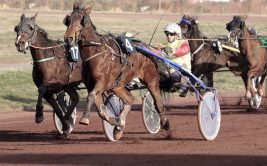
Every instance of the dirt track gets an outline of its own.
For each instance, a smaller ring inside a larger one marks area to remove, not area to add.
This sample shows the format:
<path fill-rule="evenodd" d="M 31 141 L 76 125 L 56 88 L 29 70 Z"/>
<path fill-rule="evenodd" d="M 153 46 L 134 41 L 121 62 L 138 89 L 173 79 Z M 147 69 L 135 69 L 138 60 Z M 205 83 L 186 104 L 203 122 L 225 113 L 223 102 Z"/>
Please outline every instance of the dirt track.
<path fill-rule="evenodd" d="M 267 110 L 266 112 L 267 104 L 265 100 L 261 111 L 256 113 L 248 113 L 245 111 L 246 105 L 246 101 L 242 101 L 241 106 L 233 106 L 239 102 L 239 98 L 227 95 L 228 97 L 221 98 L 222 116 L 222 120 L 221 129 L 218 137 L 213 141 L 208 142 L 202 139 L 197 125 L 196 102 L 193 97 L 188 97 L 184 99 L 180 98 L 168 105 L 168 118 L 170 119 L 172 132 L 172 139 L 166 140 L 166 133 L 162 132 L 155 135 L 147 134 L 143 125 L 140 111 L 141 107 L 139 103 L 135 104 L 127 120 L 127 125 L 124 136 L 120 141 L 113 143 L 107 141 L 103 133 L 101 122 L 96 112 L 92 113 L 90 126 L 86 126 L 76 125 L 70 140 L 60 140 L 55 138 L 56 133 L 53 124 L 51 110 L 45 111 L 45 121 L 38 125 L 34 123 L 34 112 L 19 111 L 10 113 L 0 113 L 0 165 L 71 165 L 154 165 L 215 165 L 238 165 L 267 166 Z M 78 119 L 81 114 L 81 105 L 78 110 Z"/>

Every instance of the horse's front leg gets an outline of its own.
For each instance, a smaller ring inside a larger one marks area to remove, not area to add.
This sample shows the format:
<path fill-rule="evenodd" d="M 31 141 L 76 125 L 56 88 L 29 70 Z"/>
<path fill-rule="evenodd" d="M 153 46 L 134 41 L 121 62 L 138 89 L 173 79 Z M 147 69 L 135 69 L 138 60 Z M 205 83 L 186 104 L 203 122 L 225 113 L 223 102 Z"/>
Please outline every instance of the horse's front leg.
<path fill-rule="evenodd" d="M 247 83 L 246 86 L 247 84 L 246 89 L 246 94 L 245 95 L 246 99 L 247 99 L 251 98 L 252 94 L 251 95 L 252 89 L 252 85 L 251 87 L 252 83 L 252 77 L 250 76 L 249 75 L 247 79 Z"/>
<path fill-rule="evenodd" d="M 209 73 L 203 74 L 202 78 L 201 76 L 201 80 L 205 83 L 204 84 L 209 87 L 213 87 L 213 72 L 211 72 Z"/>
<path fill-rule="evenodd" d="M 106 116 L 103 112 L 103 110 L 101 113 L 101 106 L 102 108 L 104 104 L 103 103 L 102 95 L 104 91 L 102 90 L 104 89 L 106 84 L 103 83 L 103 80 L 102 82 L 100 78 L 99 80 L 95 85 L 95 87 L 91 90 L 90 86 L 89 85 L 90 90 L 88 90 L 89 93 L 87 99 L 87 109 L 84 111 L 82 116 L 79 122 L 81 124 L 85 125 L 89 125 L 89 118 L 91 109 L 93 104 L 95 103 L 98 110 L 98 112 L 101 117 L 101 118 L 105 119 L 105 115 Z M 98 106 L 97 104 L 98 102 Z M 108 118 L 107 116 L 106 118 Z M 88 89 L 88 86 L 87 87 Z"/>
<path fill-rule="evenodd" d="M 132 94 L 127 90 L 126 91 L 124 84 L 123 86 L 117 87 L 113 89 L 113 91 L 116 95 L 122 99 L 125 104 L 123 109 L 122 112 L 121 111 L 118 121 L 117 119 L 111 120 L 111 118 L 110 117 L 110 121 L 114 121 L 112 122 L 117 126 L 114 129 L 114 137 L 117 141 L 118 140 L 122 137 L 123 131 L 126 121 L 126 117 L 129 112 L 130 112 L 132 105 L 134 101 L 134 98 Z"/>
<path fill-rule="evenodd" d="M 85 111 L 84 111 L 82 116 L 79 122 L 80 124 L 85 125 L 89 125 L 90 121 L 89 120 L 90 113 L 92 106 L 95 102 L 95 91 L 92 91 L 88 94 L 87 99 L 87 107 Z"/>
<path fill-rule="evenodd" d="M 38 87 L 38 99 L 36 107 L 35 122 L 36 123 L 40 123 L 44 120 L 43 113 L 43 108 L 42 99 L 47 90 L 47 86 L 41 85 L 42 86 Z"/>
<path fill-rule="evenodd" d="M 66 117 L 67 115 L 68 119 L 71 115 L 73 111 L 77 105 L 79 101 L 79 97 L 77 92 L 74 88 L 70 88 L 72 89 L 69 89 L 66 91 L 70 97 L 71 103 L 71 104 L 67 109 Z"/>
<path fill-rule="evenodd" d="M 50 93 L 46 93 L 44 96 L 45 100 L 49 103 L 60 120 L 62 124 L 62 130 L 65 136 L 68 136 L 70 132 L 70 126 L 66 120 L 65 119 L 62 112 L 61 108 L 60 108 L 55 95 Z"/>
<path fill-rule="evenodd" d="M 258 92 L 260 96 L 263 96 L 264 92 L 263 88 L 263 84 L 265 80 L 266 76 L 266 74 L 264 74 L 264 76 L 263 74 L 260 80 L 260 81 L 257 86 Z"/>

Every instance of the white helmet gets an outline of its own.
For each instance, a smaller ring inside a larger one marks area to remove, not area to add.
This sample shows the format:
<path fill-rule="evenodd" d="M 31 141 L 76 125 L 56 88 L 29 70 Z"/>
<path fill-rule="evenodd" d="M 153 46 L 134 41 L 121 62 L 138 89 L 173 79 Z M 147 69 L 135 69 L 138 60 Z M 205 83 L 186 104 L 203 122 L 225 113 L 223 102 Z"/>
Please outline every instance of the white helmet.
<path fill-rule="evenodd" d="M 176 23 L 169 23 L 171 24 L 167 24 L 164 29 L 164 31 L 166 31 L 172 33 L 181 34 L 181 27 Z"/>

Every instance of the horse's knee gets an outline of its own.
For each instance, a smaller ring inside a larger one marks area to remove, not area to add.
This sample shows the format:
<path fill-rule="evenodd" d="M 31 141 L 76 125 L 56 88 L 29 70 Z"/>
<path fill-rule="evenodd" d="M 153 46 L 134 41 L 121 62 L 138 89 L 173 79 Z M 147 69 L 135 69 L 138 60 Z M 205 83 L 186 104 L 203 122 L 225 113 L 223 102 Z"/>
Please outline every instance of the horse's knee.
<path fill-rule="evenodd" d="M 245 98 L 247 99 L 251 98 L 252 95 L 250 91 L 246 91 Z"/>

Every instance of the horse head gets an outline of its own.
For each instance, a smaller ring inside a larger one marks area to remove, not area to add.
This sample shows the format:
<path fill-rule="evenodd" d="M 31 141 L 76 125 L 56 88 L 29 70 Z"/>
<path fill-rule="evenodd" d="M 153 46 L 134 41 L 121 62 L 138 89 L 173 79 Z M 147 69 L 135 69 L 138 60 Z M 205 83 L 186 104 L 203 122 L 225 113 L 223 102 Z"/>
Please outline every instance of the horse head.
<path fill-rule="evenodd" d="M 231 22 L 230 20 L 230 22 L 226 24 L 226 28 L 229 32 L 228 36 L 228 40 L 234 44 L 235 45 L 242 36 L 242 32 L 245 26 L 245 22 L 246 16 L 243 17 L 239 16 L 234 16 L 232 20 Z"/>
<path fill-rule="evenodd" d="M 95 28 L 91 21 L 89 14 L 90 14 L 92 9 L 92 5 L 90 5 L 83 7 L 82 4 L 77 1 L 76 1 L 73 6 L 73 10 L 71 14 L 66 15 L 63 21 L 63 22 L 67 27 L 64 37 L 65 42 L 70 46 L 76 46 L 81 39 L 81 37 L 83 30 L 90 30 L 90 28 Z M 82 34 L 90 35 L 90 33 L 86 32 L 85 32 Z"/>
<path fill-rule="evenodd" d="M 22 14 L 20 20 L 19 24 L 14 27 L 14 30 L 17 34 L 15 45 L 18 51 L 26 53 L 26 51 L 29 47 L 35 40 L 37 32 L 37 26 L 35 23 L 36 18 L 37 14 L 30 18 L 31 17 L 25 17 L 25 14 Z"/>
<path fill-rule="evenodd" d="M 198 19 L 195 17 L 190 16 L 188 15 L 184 15 L 181 20 L 179 24 L 181 28 L 182 32 L 182 34 L 185 34 L 183 35 L 188 36 L 192 30 L 193 28 L 197 28 L 198 24 Z"/>

